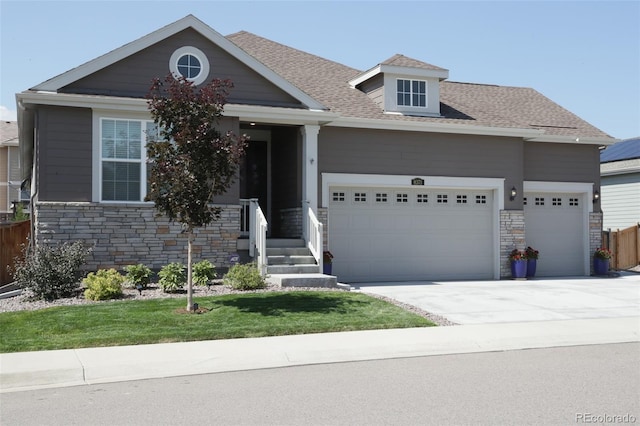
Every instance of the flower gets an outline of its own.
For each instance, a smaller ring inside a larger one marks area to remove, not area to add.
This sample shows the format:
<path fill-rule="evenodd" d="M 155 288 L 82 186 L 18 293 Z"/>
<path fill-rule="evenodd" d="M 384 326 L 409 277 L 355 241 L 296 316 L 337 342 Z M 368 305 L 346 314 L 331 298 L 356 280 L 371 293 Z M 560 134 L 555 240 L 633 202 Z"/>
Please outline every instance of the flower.
<path fill-rule="evenodd" d="M 332 263 L 332 260 L 334 257 L 330 251 L 324 251 L 323 254 L 323 263 L 328 264 Z"/>
<path fill-rule="evenodd" d="M 509 260 L 512 261 L 523 260 L 527 260 L 527 255 L 526 251 L 520 251 L 516 249 L 512 250 L 512 251 L 509 256 Z"/>
<path fill-rule="evenodd" d="M 594 254 L 594 258 L 603 259 L 609 259 L 612 257 L 612 253 L 609 249 L 602 247 L 601 248 L 597 248 Z"/>
<path fill-rule="evenodd" d="M 525 251 L 526 253 L 527 259 L 538 259 L 539 257 L 539 251 L 532 248 L 533 247 L 528 246 Z"/>

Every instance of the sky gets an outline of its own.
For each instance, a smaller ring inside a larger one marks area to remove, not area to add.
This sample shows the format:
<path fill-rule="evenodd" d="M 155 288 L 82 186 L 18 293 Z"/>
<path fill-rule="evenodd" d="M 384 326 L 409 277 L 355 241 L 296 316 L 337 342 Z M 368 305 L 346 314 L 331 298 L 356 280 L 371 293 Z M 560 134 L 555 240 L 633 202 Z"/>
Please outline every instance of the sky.
<path fill-rule="evenodd" d="M 90 1 L 58 1 L 0 0 L 0 120 L 16 120 L 15 94 L 56 76 L 186 16 L 191 13 L 224 36 L 244 30 L 271 40 L 365 71 L 397 53 L 447 69 L 451 81 L 534 88 L 547 97 L 615 138 L 626 139 L 640 136 L 640 1 L 466 1 L 210 1 Z"/>

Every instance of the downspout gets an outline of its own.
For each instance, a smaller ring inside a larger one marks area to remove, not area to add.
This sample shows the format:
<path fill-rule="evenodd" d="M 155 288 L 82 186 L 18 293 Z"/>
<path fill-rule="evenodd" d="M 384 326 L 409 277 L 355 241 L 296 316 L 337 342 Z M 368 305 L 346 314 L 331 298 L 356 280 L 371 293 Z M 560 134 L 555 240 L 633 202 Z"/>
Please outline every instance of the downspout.
<path fill-rule="evenodd" d="M 35 143 L 37 136 L 36 128 L 34 124 L 37 120 L 37 114 L 34 118 L 34 113 L 26 108 L 21 100 L 17 99 L 18 111 L 19 141 L 20 147 L 21 163 L 26 170 L 28 164 L 31 170 L 29 174 L 23 169 L 21 178 L 24 184 L 28 179 L 31 181 L 30 188 L 31 192 L 30 197 L 30 233 L 28 251 L 30 252 L 35 249 L 35 203 L 38 194 L 37 165 L 37 159 Z"/>

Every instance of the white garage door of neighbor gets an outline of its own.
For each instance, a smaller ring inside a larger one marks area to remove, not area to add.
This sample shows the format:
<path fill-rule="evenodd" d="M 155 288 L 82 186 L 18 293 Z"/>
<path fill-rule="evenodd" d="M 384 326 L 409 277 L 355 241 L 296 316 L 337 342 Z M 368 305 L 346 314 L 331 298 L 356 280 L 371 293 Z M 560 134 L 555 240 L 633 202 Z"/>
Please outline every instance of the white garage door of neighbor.
<path fill-rule="evenodd" d="M 584 275 L 585 249 L 584 237 L 586 232 L 584 214 L 585 202 L 582 194 L 551 193 L 525 193 L 525 203 L 524 210 L 526 229 L 526 243 L 539 251 L 540 255 L 537 264 L 536 276 L 561 276 Z"/>
<path fill-rule="evenodd" d="M 331 187 L 329 202 L 329 248 L 334 256 L 332 273 L 342 282 L 365 282 L 388 281 L 465 279 L 492 279 L 494 270 L 493 219 L 493 191 L 483 191 L 434 189 L 348 188 Z"/>

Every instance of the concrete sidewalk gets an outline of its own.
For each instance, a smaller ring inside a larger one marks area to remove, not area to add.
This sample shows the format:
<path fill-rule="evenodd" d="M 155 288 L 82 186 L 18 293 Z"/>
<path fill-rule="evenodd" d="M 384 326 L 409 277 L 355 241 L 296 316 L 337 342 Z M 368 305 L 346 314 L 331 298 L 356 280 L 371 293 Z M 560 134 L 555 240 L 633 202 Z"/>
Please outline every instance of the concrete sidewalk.
<path fill-rule="evenodd" d="M 0 354 L 0 393 L 42 388 L 80 385 L 256 369 L 286 367 L 313 364 L 438 355 L 611 343 L 640 342 L 640 316 L 630 317 L 468 325 L 445 327 L 380 330 L 256 338 L 180 343 Z"/>

